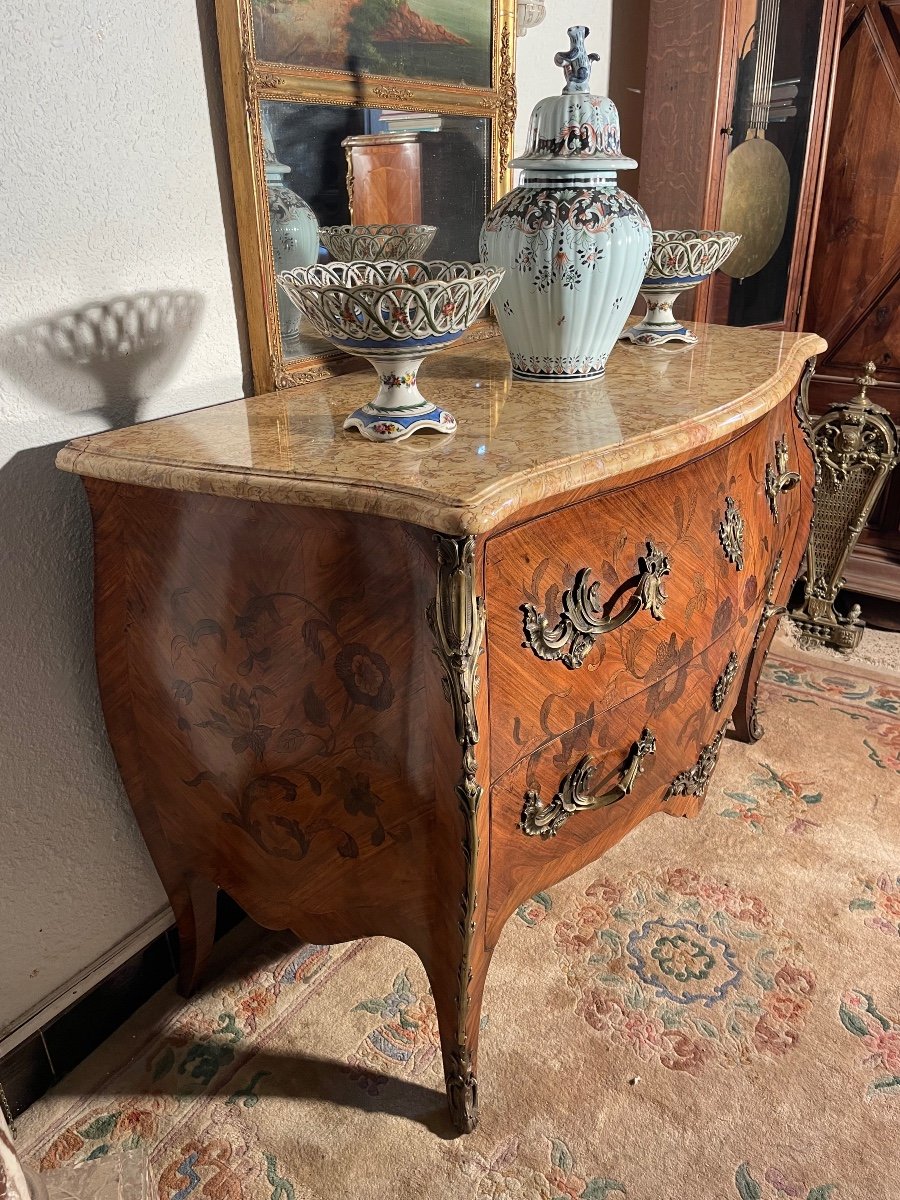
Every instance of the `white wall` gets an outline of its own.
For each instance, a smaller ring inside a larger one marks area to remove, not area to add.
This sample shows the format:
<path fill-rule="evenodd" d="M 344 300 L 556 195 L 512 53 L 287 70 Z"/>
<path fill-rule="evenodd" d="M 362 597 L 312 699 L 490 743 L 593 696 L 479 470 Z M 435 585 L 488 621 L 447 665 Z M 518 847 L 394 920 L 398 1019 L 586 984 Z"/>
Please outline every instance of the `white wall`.
<path fill-rule="evenodd" d="M 572 25 L 586 24 L 591 31 L 586 43 L 588 50 L 600 54 L 600 60 L 594 64 L 592 75 L 592 90 L 598 94 L 606 94 L 609 71 L 609 55 L 612 0 L 546 0 L 547 15 L 541 24 L 529 30 L 517 43 L 518 118 L 516 124 L 515 145 L 517 153 L 521 153 L 525 147 L 530 116 L 534 105 L 545 96 L 561 93 L 565 82 L 561 68 L 555 66 L 553 59 L 556 52 L 568 49 L 569 43 L 566 31 Z"/>
<path fill-rule="evenodd" d="M 91 641 L 91 536 L 87 509 L 78 480 L 53 469 L 57 447 L 78 435 L 235 397 L 242 393 L 241 316 L 232 215 L 210 0 L 171 0 L 151 4 L 125 0 L 0 0 L 0 86 L 3 103 L 0 151 L 0 695 L 0 1037 L 22 1017 L 165 907 L 165 898 L 128 808 L 107 741 L 98 702 Z M 548 20 L 519 41 L 520 147 L 533 103 L 563 86 L 552 55 L 567 45 L 566 27 L 585 20 L 595 28 L 590 44 L 604 56 L 593 74 L 598 91 L 605 89 L 610 0 L 548 0 Z"/>
<path fill-rule="evenodd" d="M 242 395 L 242 360 L 229 248 L 234 236 L 224 213 L 219 178 L 225 181 L 225 211 L 230 213 L 226 162 L 215 157 L 203 65 L 216 81 L 215 39 L 207 4 L 194 1 L 0 0 L 0 96 L 0 527 L 0 1032 L 166 905 L 165 899 L 122 792 L 99 711 L 91 645 L 91 542 L 88 511 L 77 478 L 54 471 L 56 448 L 73 436 Z M 114 296 L 125 298 L 114 312 L 97 307 Z"/>

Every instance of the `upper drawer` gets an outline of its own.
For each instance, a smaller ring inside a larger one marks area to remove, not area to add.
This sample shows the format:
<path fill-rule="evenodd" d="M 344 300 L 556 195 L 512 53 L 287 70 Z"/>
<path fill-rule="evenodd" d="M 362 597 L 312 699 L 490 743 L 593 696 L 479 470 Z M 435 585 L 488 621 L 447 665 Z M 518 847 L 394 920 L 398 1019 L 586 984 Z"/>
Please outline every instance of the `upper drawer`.
<path fill-rule="evenodd" d="M 663 694 L 662 679 L 704 649 L 742 615 L 752 610 L 767 587 L 775 560 L 792 526 L 797 490 L 786 476 L 789 466 L 774 452 L 784 424 L 785 445 L 794 453 L 787 406 L 783 405 L 728 446 L 658 478 L 562 509 L 489 539 L 486 548 L 487 644 L 492 739 L 491 772 L 494 778 L 560 730 L 613 707 L 637 692 L 657 684 Z M 767 463 L 783 479 L 776 496 L 779 520 L 775 520 L 766 489 Z"/>

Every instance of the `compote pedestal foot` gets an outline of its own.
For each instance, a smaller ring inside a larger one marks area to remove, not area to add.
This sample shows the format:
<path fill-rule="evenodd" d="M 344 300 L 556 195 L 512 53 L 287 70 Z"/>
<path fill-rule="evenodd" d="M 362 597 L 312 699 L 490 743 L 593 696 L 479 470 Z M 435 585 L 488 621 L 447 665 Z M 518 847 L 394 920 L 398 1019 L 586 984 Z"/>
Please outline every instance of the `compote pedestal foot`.
<path fill-rule="evenodd" d="M 639 292 L 647 303 L 647 312 L 641 322 L 623 331 L 619 337 L 639 345 L 655 346 L 674 341 L 694 345 L 698 340 L 695 334 L 674 317 L 673 306 L 679 295 L 695 287 L 721 267 L 740 241 L 740 235 L 726 232 L 687 230 L 653 231 L 650 263 Z"/>
<path fill-rule="evenodd" d="M 420 395 L 417 382 L 419 368 L 424 358 L 455 342 L 483 310 L 504 274 L 494 266 L 461 262 L 382 261 L 339 263 L 283 273 L 278 278 L 283 290 L 323 336 L 344 352 L 366 358 L 379 374 L 380 387 L 375 399 L 348 415 L 343 428 L 357 430 L 367 441 L 400 441 L 419 431 L 451 433 L 457 428 L 454 416 Z"/>

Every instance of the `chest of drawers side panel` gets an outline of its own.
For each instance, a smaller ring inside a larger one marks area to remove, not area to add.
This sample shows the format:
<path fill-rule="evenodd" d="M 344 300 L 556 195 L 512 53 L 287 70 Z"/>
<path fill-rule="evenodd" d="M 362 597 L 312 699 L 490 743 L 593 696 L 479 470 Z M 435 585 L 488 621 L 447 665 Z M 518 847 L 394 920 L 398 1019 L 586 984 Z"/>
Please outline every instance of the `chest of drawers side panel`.
<path fill-rule="evenodd" d="M 437 587 L 437 560 L 432 536 L 399 523 L 230 500 L 91 484 L 97 534 L 97 652 L 104 707 L 113 746 L 140 824 L 158 827 L 175 870 L 207 876 L 228 890 L 261 923 L 325 943 L 376 932 L 397 936 L 418 947 L 431 936 L 434 878 L 464 873 L 457 787 L 463 764 L 426 614 Z M 433 711 L 437 723 L 435 741 L 428 723 Z"/>

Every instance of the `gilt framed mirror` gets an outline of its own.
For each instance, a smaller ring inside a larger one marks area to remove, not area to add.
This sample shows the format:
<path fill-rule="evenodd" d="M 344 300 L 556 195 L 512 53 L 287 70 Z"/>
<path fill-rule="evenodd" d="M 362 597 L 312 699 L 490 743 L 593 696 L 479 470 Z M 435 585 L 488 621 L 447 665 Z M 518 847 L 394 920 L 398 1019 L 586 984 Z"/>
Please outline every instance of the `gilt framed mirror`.
<path fill-rule="evenodd" d="M 347 365 L 347 358 L 307 327 L 276 285 L 276 271 L 328 259 L 318 231 L 324 226 L 399 223 L 433 225 L 438 230 L 423 257 L 478 260 L 478 234 L 485 214 L 509 186 L 515 109 L 515 0 L 216 0 L 226 116 L 255 392 L 287 388 L 336 373 Z M 468 334 L 475 338 L 494 332 L 483 322 Z"/>

